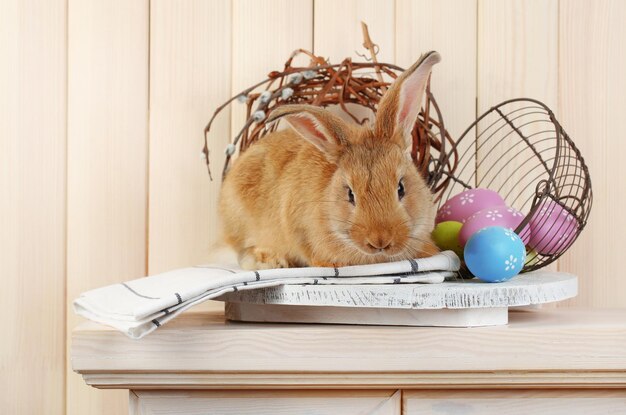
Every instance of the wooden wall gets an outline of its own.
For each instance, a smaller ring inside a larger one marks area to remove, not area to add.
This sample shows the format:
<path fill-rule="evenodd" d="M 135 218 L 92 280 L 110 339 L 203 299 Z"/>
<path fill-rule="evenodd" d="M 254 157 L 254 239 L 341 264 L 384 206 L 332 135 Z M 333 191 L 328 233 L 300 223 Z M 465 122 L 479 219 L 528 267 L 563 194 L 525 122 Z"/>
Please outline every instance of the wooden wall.
<path fill-rule="evenodd" d="M 437 49 L 444 59 L 435 69 L 432 84 L 452 135 L 458 135 L 477 114 L 508 97 L 531 96 L 550 104 L 585 156 L 592 175 L 595 199 L 589 226 L 575 246 L 557 263 L 556 268 L 581 275 L 581 295 L 562 306 L 626 307 L 626 283 L 619 254 L 626 218 L 623 214 L 626 141 L 621 137 L 626 129 L 626 58 L 622 51 L 626 40 L 626 2 L 619 0 L 391 0 L 0 0 L 0 272 L 4 285 L 0 323 L 5 333 L 0 344 L 0 406 L 9 414 L 123 414 L 127 408 L 124 392 L 90 390 L 71 370 L 67 353 L 71 329 L 80 321 L 71 310 L 71 300 L 83 290 L 204 261 L 217 232 L 216 199 L 219 181 L 209 182 L 201 159 L 202 129 L 217 104 L 281 65 L 292 50 L 301 47 L 337 60 L 361 50 L 361 19 L 369 23 L 371 35 L 381 49 L 380 60 L 408 66 L 425 50 Z M 219 167 L 232 126 L 241 123 L 242 107 L 234 107 L 213 129 L 211 162 Z"/>

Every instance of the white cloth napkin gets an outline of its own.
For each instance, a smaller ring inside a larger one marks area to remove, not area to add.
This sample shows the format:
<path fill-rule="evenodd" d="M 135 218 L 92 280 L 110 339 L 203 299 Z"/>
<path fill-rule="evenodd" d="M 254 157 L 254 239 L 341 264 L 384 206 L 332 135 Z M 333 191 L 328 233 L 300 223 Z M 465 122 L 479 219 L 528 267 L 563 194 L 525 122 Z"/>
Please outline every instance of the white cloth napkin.
<path fill-rule="evenodd" d="M 80 295 L 73 303 L 75 312 L 88 319 L 116 328 L 132 338 L 138 339 L 150 333 L 192 306 L 230 292 L 289 284 L 383 284 L 406 283 L 439 283 L 454 275 L 460 266 L 460 259 L 451 251 L 445 251 L 432 257 L 388 263 L 334 268 L 321 268 L 317 267 L 272 269 L 255 271 L 245 271 L 233 265 L 208 265 L 181 269 L 88 291 Z"/>

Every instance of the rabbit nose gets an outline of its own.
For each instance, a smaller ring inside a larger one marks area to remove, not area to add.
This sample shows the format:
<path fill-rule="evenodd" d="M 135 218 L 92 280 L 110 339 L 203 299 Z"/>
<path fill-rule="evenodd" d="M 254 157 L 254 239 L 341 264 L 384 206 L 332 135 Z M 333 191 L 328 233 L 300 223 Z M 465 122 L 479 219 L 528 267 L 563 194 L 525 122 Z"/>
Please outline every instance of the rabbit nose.
<path fill-rule="evenodd" d="M 370 248 L 375 249 L 381 251 L 388 249 L 392 243 L 392 239 L 390 235 L 376 235 L 366 239 L 367 244 Z"/>

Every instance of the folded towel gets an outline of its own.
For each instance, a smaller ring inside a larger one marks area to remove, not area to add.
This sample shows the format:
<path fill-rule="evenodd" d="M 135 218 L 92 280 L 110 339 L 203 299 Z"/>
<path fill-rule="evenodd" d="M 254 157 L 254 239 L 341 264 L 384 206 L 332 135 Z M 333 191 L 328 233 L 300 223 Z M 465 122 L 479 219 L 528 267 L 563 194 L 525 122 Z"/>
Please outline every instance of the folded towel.
<path fill-rule="evenodd" d="M 73 303 L 75 312 L 88 319 L 116 328 L 132 338 L 138 339 L 150 333 L 192 306 L 230 292 L 289 284 L 381 284 L 414 283 L 439 283 L 454 275 L 461 265 L 459 259 L 452 251 L 445 251 L 432 257 L 379 264 L 333 268 L 314 267 L 273 269 L 254 271 L 245 271 L 233 265 L 208 265 L 181 269 L 88 291 L 80 295 Z"/>

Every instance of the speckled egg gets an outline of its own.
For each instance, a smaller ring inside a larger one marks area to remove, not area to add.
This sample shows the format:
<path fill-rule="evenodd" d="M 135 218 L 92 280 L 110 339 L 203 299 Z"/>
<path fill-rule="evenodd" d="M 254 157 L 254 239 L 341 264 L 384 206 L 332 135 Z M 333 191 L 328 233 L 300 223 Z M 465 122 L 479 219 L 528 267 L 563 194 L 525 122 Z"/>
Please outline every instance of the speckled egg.
<path fill-rule="evenodd" d="M 467 218 L 459 234 L 459 242 L 463 247 L 474 233 L 486 227 L 493 226 L 500 226 L 514 230 L 520 225 L 524 218 L 524 215 L 516 209 L 504 206 L 497 206 L 488 208 L 477 212 Z M 525 245 L 529 242 L 531 234 L 529 225 L 526 225 L 519 234 Z"/>
<path fill-rule="evenodd" d="M 453 250 L 461 259 L 463 256 L 463 249 L 459 243 L 459 233 L 463 225 L 462 223 L 454 221 L 445 221 L 436 225 L 432 233 L 433 242 L 442 250 Z"/>
<path fill-rule="evenodd" d="M 508 228 L 496 226 L 481 229 L 470 238 L 464 248 L 464 254 L 465 264 L 473 275 L 487 282 L 501 282 L 506 281 L 519 273 L 525 264 L 526 252 L 524 244 L 519 236 L 514 232 Z"/>
<path fill-rule="evenodd" d="M 528 244 L 538 252 L 545 255 L 551 255 L 563 251 L 572 243 L 576 236 L 578 229 L 578 224 L 574 216 L 565 209 L 557 202 L 551 200 L 542 203 L 530 220 L 531 230 L 531 237 Z"/>
<path fill-rule="evenodd" d="M 475 189 L 470 189 L 458 194 L 451 198 L 442 205 L 438 211 L 435 221 L 435 224 L 446 221 L 455 221 L 464 223 L 466 219 L 478 211 L 491 207 L 507 205 L 502 197 L 496 192 L 492 190 L 479 188 Z"/>

